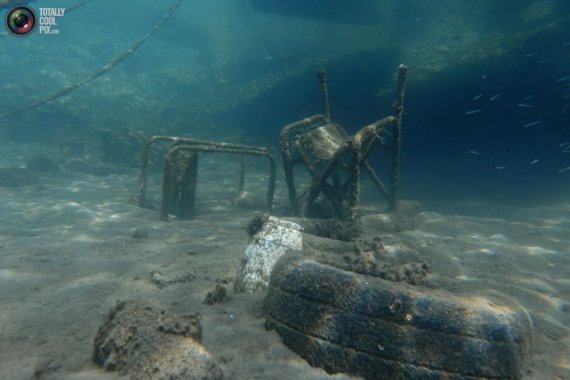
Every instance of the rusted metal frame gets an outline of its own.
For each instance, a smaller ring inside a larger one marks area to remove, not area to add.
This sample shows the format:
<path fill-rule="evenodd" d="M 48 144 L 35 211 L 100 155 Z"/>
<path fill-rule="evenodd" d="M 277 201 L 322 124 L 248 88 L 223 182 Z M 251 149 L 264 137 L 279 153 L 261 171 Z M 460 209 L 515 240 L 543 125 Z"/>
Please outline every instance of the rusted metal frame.
<path fill-rule="evenodd" d="M 299 214 L 300 211 L 297 199 L 297 193 L 294 180 L 293 169 L 294 165 L 300 161 L 297 158 L 293 159 L 291 152 L 291 146 L 289 138 L 289 134 L 300 129 L 310 127 L 314 128 L 327 122 L 327 117 L 321 114 L 317 114 L 286 125 L 280 132 L 279 143 L 282 156 L 285 177 L 288 191 L 290 207 L 295 214 Z"/>
<path fill-rule="evenodd" d="M 341 192 L 334 185 L 330 185 L 327 181 L 324 181 L 321 186 L 322 191 L 330 202 L 332 206 L 334 214 L 337 217 L 343 219 L 346 217 L 344 202 L 345 198 Z M 336 171 L 332 173 L 334 177 Z"/>
<path fill-rule="evenodd" d="M 239 145 L 220 143 L 226 145 L 225 147 L 209 143 L 208 146 L 198 145 L 190 145 L 182 144 L 174 146 L 170 149 L 165 158 L 165 165 L 163 179 L 163 189 L 161 211 L 161 220 L 168 221 L 168 202 L 170 191 L 170 177 L 172 173 L 173 163 L 173 159 L 175 155 L 182 151 L 188 151 L 192 153 L 216 153 L 214 152 L 248 155 L 257 155 L 266 157 L 270 163 L 269 174 L 269 181 L 266 199 L 266 211 L 271 212 L 273 204 L 273 200 L 275 189 L 276 169 L 275 160 L 265 148 L 242 148 L 245 146 L 239 146 L 240 148 L 230 147 L 230 145 L 238 146 Z"/>
<path fill-rule="evenodd" d="M 350 143 L 351 156 L 352 160 L 351 176 L 350 197 L 349 205 L 351 212 L 351 218 L 353 219 L 357 217 L 360 206 L 360 166 L 363 160 L 362 151 L 362 143 L 370 138 L 377 138 L 379 130 L 389 123 L 397 123 L 397 119 L 392 116 L 388 116 L 360 129 L 353 137 Z"/>
<path fill-rule="evenodd" d="M 390 194 L 386 187 L 367 160 L 363 161 L 363 165 L 369 176 L 371 180 L 387 201 L 391 200 L 390 199 Z"/>
<path fill-rule="evenodd" d="M 389 210 L 393 211 L 397 208 L 400 176 L 400 161 L 401 139 L 401 128 L 404 110 L 403 101 L 404 103 L 405 87 L 408 69 L 406 65 L 399 65 L 398 78 L 398 85 L 397 96 L 394 105 L 396 113 L 396 120 L 393 124 L 392 162 L 391 172 L 390 189 Z"/>
<path fill-rule="evenodd" d="M 175 145 L 179 144 L 212 146 L 233 148 L 238 149 L 257 149 L 262 152 L 267 149 L 260 147 L 253 147 L 237 144 L 225 143 L 221 143 L 174 136 L 156 135 L 147 139 L 144 145 L 143 144 L 141 171 L 139 179 L 139 187 L 136 202 L 139 207 L 146 207 L 146 199 L 148 168 L 148 160 L 151 146 L 158 141 L 167 141 L 171 142 Z"/>
<path fill-rule="evenodd" d="M 175 146 L 183 144 L 189 146 L 199 145 L 202 146 L 222 148 L 235 149 L 254 150 L 262 152 L 266 152 L 268 150 L 264 147 L 250 146 L 246 145 L 231 143 L 219 142 L 179 137 L 174 143 L 173 146 Z"/>
<path fill-rule="evenodd" d="M 392 149 L 392 154 L 390 187 L 389 191 L 390 195 L 388 211 L 393 211 L 397 208 L 399 191 L 400 173 L 400 152 L 401 146 L 400 127 L 400 123 L 398 119 L 394 119 L 394 129 L 396 132 L 394 135 L 394 145 Z"/>
<path fill-rule="evenodd" d="M 301 212 L 301 216 L 305 216 L 308 210 L 320 192 L 322 191 L 331 203 L 333 210 L 338 217 L 344 217 L 342 189 L 335 186 L 340 182 L 337 171 L 330 169 L 333 171 L 330 175 L 333 179 L 333 184 L 331 185 L 327 183 L 328 176 L 326 174 L 322 176 L 306 155 L 301 145 L 295 147 L 308 168 L 312 178 L 312 183 L 309 189 L 311 200 L 307 199 L 300 208 Z M 314 189 L 318 189 L 316 193 L 311 193 Z M 341 163 L 339 160 L 334 167 Z M 327 173 L 328 165 L 324 172 Z M 298 202 L 302 197 L 296 200 Z"/>
<path fill-rule="evenodd" d="M 136 202 L 139 207 L 146 207 L 147 174 L 148 168 L 148 159 L 150 151 L 151 145 L 156 141 L 172 141 L 177 137 L 155 135 L 147 139 L 143 146 L 142 153 L 142 157 L 141 172 L 139 178 L 139 187 Z"/>
<path fill-rule="evenodd" d="M 298 162 L 304 163 L 311 177 L 311 186 L 309 189 L 317 183 L 321 178 L 320 174 L 318 170 L 309 157 L 306 153 L 299 139 L 295 139 L 293 144 L 298 155 Z M 299 211 L 302 216 L 304 216 L 306 212 L 306 208 L 304 205 L 300 207 L 298 205 L 299 202 L 307 192 L 304 191 L 302 195 L 299 198 L 295 197 L 295 202 Z"/>
<path fill-rule="evenodd" d="M 305 165 L 311 176 L 313 182 L 320 180 L 320 174 L 313 161 L 309 157 L 305 151 L 302 144 L 298 138 L 294 142 L 295 148 L 297 153 Z"/>
<path fill-rule="evenodd" d="M 238 199 L 243 196 L 244 192 L 245 185 L 246 165 L 246 155 L 242 155 L 240 167 L 240 172 L 238 184 Z"/>
<path fill-rule="evenodd" d="M 188 168 L 186 172 L 187 183 L 183 184 L 177 208 L 179 212 L 179 216 L 184 218 L 189 216 L 195 209 L 196 197 L 197 183 L 197 179 L 198 159 L 199 157 L 197 153 L 191 153 L 188 162 Z M 188 199 L 188 204 L 183 200 Z"/>
<path fill-rule="evenodd" d="M 375 171 L 369 163 L 368 158 L 372 151 L 374 147 L 386 147 L 379 139 L 384 129 L 385 128 L 381 127 L 377 129 L 375 135 L 371 138 L 369 143 L 362 155 L 362 165 L 367 172 L 370 178 L 377 188 L 385 198 L 388 202 L 390 198 L 389 193 L 385 185 L 377 175 Z M 348 185 L 349 181 L 347 180 L 345 184 Z"/>
<path fill-rule="evenodd" d="M 328 124 L 331 120 L 330 111 L 330 107 L 327 82 L 326 73 L 323 69 L 319 68 L 317 71 L 317 76 L 319 80 L 323 106 L 323 114 L 325 117 Z"/>
<path fill-rule="evenodd" d="M 356 218 L 360 205 L 360 165 L 364 166 L 375 184 L 388 201 L 390 200 L 390 195 L 381 181 L 375 174 L 367 159 L 373 148 L 378 137 L 382 132 L 385 126 L 391 123 L 394 128 L 397 121 L 394 116 L 388 116 L 360 129 L 353 137 L 351 141 L 340 146 L 322 175 L 317 182 L 312 185 L 303 210 L 308 209 L 324 188 L 327 179 L 334 174 L 336 169 L 342 162 L 339 158 L 350 150 L 351 163 L 349 165 L 349 177 L 343 185 L 341 189 L 342 194 L 346 193 L 349 188 L 349 200 L 350 214 L 351 218 Z M 363 151 L 362 147 L 363 141 L 371 141 Z M 344 210 L 336 210 L 337 213 L 344 214 Z M 330 195 L 325 194 L 330 199 Z M 337 196 L 332 196 L 335 200 Z"/>
<path fill-rule="evenodd" d="M 342 184 L 341 178 L 338 170 L 336 170 L 332 173 L 331 177 L 332 183 L 332 188 L 334 191 L 334 202 L 338 203 L 338 204 L 337 208 L 342 209 L 343 207 L 345 197 L 346 198 L 344 194 L 345 194 Z"/>
<path fill-rule="evenodd" d="M 362 160 L 361 165 L 364 167 L 372 181 L 388 202 L 389 198 L 389 193 L 384 184 L 376 174 L 375 171 L 370 164 L 367 158 L 371 153 L 373 148 L 377 146 L 383 147 L 382 146 L 375 137 L 369 143 L 367 147 L 364 151 L 362 155 Z M 342 195 L 347 194 L 352 182 L 352 177 L 353 173 L 351 171 L 348 178 L 340 186 Z M 343 168 L 348 170 L 348 165 Z"/>
<path fill-rule="evenodd" d="M 197 176 L 196 172 L 192 173 L 188 173 L 188 169 L 192 166 L 189 162 L 191 158 L 185 157 L 177 152 L 174 154 L 167 154 L 164 160 L 164 168 L 162 182 L 162 197 L 160 209 L 160 218 L 164 220 L 168 220 L 168 214 L 172 212 L 176 213 L 176 216 L 181 217 L 183 213 L 178 209 L 182 201 L 182 197 L 184 182 L 190 182 L 186 176 Z M 172 191 L 173 184 L 178 189 L 177 193 Z M 189 194 L 190 197 L 195 198 L 195 194 Z M 193 153 L 189 156 L 197 156 L 197 154 Z M 197 159 L 193 159 L 197 165 Z M 194 192 L 196 188 L 194 185 Z M 191 200 L 189 203 L 192 204 Z"/>
<path fill-rule="evenodd" d="M 345 143 L 339 148 L 317 184 L 313 185 L 307 199 L 307 208 L 311 205 L 322 190 L 325 182 L 334 172 L 334 170 L 343 162 L 339 159 L 348 151 L 351 151 L 351 162 L 349 165 L 349 177 L 343 185 L 341 190 L 344 195 L 349 188 L 349 206 L 351 210 L 351 217 L 355 218 L 359 207 L 360 189 L 360 166 L 363 164 L 368 172 L 368 169 L 373 170 L 366 159 L 371 152 L 374 145 L 374 141 L 381 132 L 385 125 L 389 124 L 395 120 L 394 116 L 390 116 L 379 120 L 363 128 L 356 133 L 350 143 Z M 388 195 L 386 190 L 382 191 L 383 185 L 377 176 L 377 181 L 373 180 L 381 192 L 389 199 Z M 362 143 L 368 139 L 372 139 L 370 144 L 362 151 Z"/>
<path fill-rule="evenodd" d="M 195 206 L 196 195 L 197 175 L 198 153 L 191 153 L 187 158 L 177 153 L 168 164 L 168 175 L 163 179 L 167 182 L 167 196 L 165 206 L 168 211 L 172 211 L 169 205 L 174 204 L 173 210 L 178 218 L 187 218 L 193 213 Z M 175 193 L 172 192 L 170 186 L 173 184 L 177 185 L 178 191 Z M 176 171 L 176 175 L 172 176 L 173 167 Z"/>
<path fill-rule="evenodd" d="M 349 142 L 343 142 L 333 156 L 323 173 L 318 182 L 314 183 L 311 187 L 307 198 L 304 203 L 303 210 L 304 211 L 308 209 L 316 199 L 323 188 L 323 184 L 324 184 L 328 177 L 332 175 L 338 165 L 341 164 L 340 158 L 349 148 Z"/>
<path fill-rule="evenodd" d="M 368 147 L 363 155 L 363 165 L 372 181 L 388 202 L 390 202 L 391 196 L 390 192 L 385 185 L 378 176 L 375 171 L 370 164 L 367 158 L 371 152 L 374 147 L 379 147 L 391 151 L 395 148 L 394 144 L 386 144 L 377 138 L 373 138 Z M 382 134 L 377 131 L 377 135 L 380 136 Z M 383 127 L 382 129 L 383 133 L 385 131 Z"/>

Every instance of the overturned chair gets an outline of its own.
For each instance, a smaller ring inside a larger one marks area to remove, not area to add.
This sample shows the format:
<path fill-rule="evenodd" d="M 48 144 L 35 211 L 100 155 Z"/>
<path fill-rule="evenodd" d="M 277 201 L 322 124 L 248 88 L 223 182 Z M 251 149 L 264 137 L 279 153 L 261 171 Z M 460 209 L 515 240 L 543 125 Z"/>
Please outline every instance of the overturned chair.
<path fill-rule="evenodd" d="M 266 148 L 235 144 L 191 139 L 187 138 L 170 136 L 153 136 L 147 139 L 142 152 L 142 162 L 138 193 L 132 202 L 139 206 L 147 208 L 152 207 L 147 199 L 147 177 L 150 148 L 155 142 L 162 141 L 170 142 L 171 145 L 165 157 L 162 186 L 162 197 L 160 211 L 161 220 L 167 221 L 169 214 L 173 214 L 182 220 L 192 217 L 195 211 L 197 182 L 198 158 L 198 153 L 225 153 L 241 155 L 241 163 L 238 184 L 237 199 L 243 194 L 245 185 L 246 167 L 245 156 L 261 156 L 267 158 L 269 163 L 268 186 L 266 194 L 265 212 L 272 212 L 275 183 L 276 168 L 275 161 Z"/>
<path fill-rule="evenodd" d="M 357 218 L 360 206 L 360 172 L 363 167 L 378 190 L 387 201 L 389 210 L 397 208 L 398 197 L 401 135 L 400 134 L 403 111 L 403 102 L 407 69 L 406 65 L 399 65 L 397 97 L 394 103 L 395 116 L 388 116 L 362 128 L 351 137 L 340 126 L 331 122 L 326 77 L 324 70 L 318 70 L 317 75 L 320 82 L 323 106 L 323 114 L 314 115 L 287 125 L 282 129 L 279 140 L 288 192 L 291 212 L 301 216 L 333 216 L 339 218 Z M 391 161 L 389 169 L 389 186 L 384 184 L 370 163 L 368 158 L 376 147 L 390 151 Z M 299 191 L 296 185 L 294 167 L 298 164 L 304 165 L 309 173 L 311 182 L 309 186 Z M 322 210 L 316 210 L 315 202 L 322 193 L 328 203 L 329 215 L 323 215 Z"/>

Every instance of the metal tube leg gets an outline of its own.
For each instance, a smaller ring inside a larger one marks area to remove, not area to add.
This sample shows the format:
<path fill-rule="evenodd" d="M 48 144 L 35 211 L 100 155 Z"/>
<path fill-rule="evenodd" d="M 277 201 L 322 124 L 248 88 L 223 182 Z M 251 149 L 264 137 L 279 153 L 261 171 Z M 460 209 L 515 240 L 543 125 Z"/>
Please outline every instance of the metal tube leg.
<path fill-rule="evenodd" d="M 196 199 L 197 177 L 198 155 L 197 153 L 191 153 L 186 163 L 180 192 L 180 196 L 176 212 L 178 217 L 185 219 L 190 217 L 193 213 L 195 209 Z"/>
<path fill-rule="evenodd" d="M 165 159 L 165 165 L 163 174 L 162 195 L 162 200 L 160 214 L 160 218 L 164 221 L 168 221 L 169 203 L 170 197 L 171 199 L 170 193 L 170 189 L 172 166 L 172 156 L 167 155 Z"/>
<path fill-rule="evenodd" d="M 239 178 L 238 187 L 238 194 L 237 199 L 239 199 L 244 196 L 243 195 L 245 186 L 246 164 L 246 156 L 242 155 Z"/>

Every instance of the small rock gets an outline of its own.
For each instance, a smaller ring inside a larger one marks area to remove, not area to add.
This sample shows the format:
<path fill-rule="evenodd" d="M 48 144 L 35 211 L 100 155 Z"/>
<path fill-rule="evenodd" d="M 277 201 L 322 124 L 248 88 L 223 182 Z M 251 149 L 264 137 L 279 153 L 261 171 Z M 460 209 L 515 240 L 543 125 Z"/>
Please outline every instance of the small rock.
<path fill-rule="evenodd" d="M 95 339 L 93 360 L 105 370 L 118 371 L 120 375 L 125 375 L 132 379 L 145 380 L 195 379 L 212 380 L 223 380 L 223 374 L 209 352 L 199 342 L 202 329 L 199 314 L 187 315 L 175 315 L 165 311 L 157 312 L 147 305 L 130 302 L 121 302 L 109 312 L 99 329 Z"/>
<path fill-rule="evenodd" d="M 188 272 L 185 272 L 180 275 L 167 277 L 160 273 L 155 271 L 151 273 L 151 279 L 154 284 L 160 289 L 177 284 L 182 283 L 189 282 L 195 280 L 196 276 L 192 273 Z"/>
<path fill-rule="evenodd" d="M 222 303 L 228 300 L 227 293 L 227 289 L 221 285 L 217 284 L 214 289 L 213 291 L 209 292 L 208 293 L 203 301 L 204 304 L 210 305 Z"/>
<path fill-rule="evenodd" d="M 140 239 L 148 237 L 149 232 L 146 230 L 138 228 L 136 228 L 133 233 L 132 236 L 132 237 L 136 239 Z"/>

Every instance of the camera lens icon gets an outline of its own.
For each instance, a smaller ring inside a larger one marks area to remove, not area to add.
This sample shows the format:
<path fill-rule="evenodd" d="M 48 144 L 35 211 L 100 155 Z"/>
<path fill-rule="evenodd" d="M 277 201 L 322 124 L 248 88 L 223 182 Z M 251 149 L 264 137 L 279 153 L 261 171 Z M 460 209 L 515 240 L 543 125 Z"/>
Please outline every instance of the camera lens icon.
<path fill-rule="evenodd" d="M 6 27 L 10 33 L 16 36 L 26 36 L 30 34 L 34 31 L 36 24 L 36 17 L 34 11 L 30 8 L 26 6 L 18 6 L 9 10 L 6 16 Z"/>

